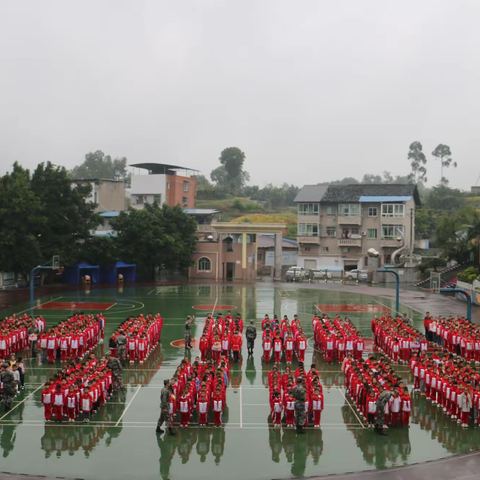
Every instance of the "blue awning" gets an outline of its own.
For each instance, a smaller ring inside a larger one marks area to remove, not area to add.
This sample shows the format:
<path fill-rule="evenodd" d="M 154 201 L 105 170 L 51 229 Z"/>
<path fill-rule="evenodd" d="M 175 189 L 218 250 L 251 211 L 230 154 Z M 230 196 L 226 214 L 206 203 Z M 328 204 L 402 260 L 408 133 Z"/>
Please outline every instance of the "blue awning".
<path fill-rule="evenodd" d="M 116 211 L 104 211 L 106 212 L 101 212 L 100 215 L 101 216 L 105 218 L 109 218 L 118 217 L 120 214 L 120 212 Z"/>
<path fill-rule="evenodd" d="M 412 199 L 412 196 L 361 196 L 358 201 L 358 202 L 362 203 L 366 203 L 369 202 L 373 203 L 384 202 L 382 203 L 391 202 L 404 202 L 408 201 Z"/>

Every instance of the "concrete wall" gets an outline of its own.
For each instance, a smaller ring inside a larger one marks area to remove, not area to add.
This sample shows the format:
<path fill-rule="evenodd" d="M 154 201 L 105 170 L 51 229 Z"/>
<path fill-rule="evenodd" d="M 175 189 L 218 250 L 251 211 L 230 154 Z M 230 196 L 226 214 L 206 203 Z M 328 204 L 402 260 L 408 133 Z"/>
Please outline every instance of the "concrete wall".
<path fill-rule="evenodd" d="M 167 175 L 163 174 L 153 174 L 151 175 L 132 175 L 131 180 L 131 199 L 132 206 L 136 207 L 135 196 L 140 195 L 152 195 L 161 195 L 161 205 L 166 201 L 166 181 Z"/>
<path fill-rule="evenodd" d="M 91 187 L 91 195 L 85 200 L 88 202 L 97 203 L 96 212 L 113 211 L 121 211 L 125 210 L 125 185 L 123 181 L 103 179 L 99 179 L 97 180 L 76 180 L 75 183 L 81 185 L 89 184 Z"/>

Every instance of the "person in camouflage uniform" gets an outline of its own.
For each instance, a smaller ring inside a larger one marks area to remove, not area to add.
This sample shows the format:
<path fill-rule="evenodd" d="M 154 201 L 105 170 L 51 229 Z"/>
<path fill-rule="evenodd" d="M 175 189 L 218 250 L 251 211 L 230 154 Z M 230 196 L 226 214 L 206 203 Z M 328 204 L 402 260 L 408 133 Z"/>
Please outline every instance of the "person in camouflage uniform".
<path fill-rule="evenodd" d="M 385 416 L 385 406 L 390 399 L 392 395 L 392 391 L 383 390 L 378 397 L 376 403 L 376 417 L 375 430 L 378 434 L 382 435 L 386 435 L 383 428 L 384 424 Z"/>
<path fill-rule="evenodd" d="M 257 334 L 256 329 L 254 325 L 254 321 L 251 321 L 251 324 L 247 327 L 245 335 L 246 335 L 247 343 L 248 355 L 253 355 L 254 344 Z"/>
<path fill-rule="evenodd" d="M 126 359 L 126 346 L 128 341 L 126 336 L 125 335 L 123 329 L 115 340 L 117 348 L 117 353 L 118 359 L 122 361 Z"/>
<path fill-rule="evenodd" d="M 113 390 L 120 389 L 124 394 L 126 390 L 123 383 L 123 368 L 119 359 L 114 357 L 110 354 L 108 358 L 107 366 L 111 370 L 112 374 L 113 384 Z"/>
<path fill-rule="evenodd" d="M 191 324 L 194 320 L 195 317 L 188 316 L 186 321 L 185 324 L 185 328 L 184 339 L 185 349 L 189 350 L 189 349 L 193 348 L 191 344 L 192 339 L 191 338 Z"/>
<path fill-rule="evenodd" d="M 160 405 L 161 413 L 157 423 L 156 433 L 161 434 L 165 431 L 161 428 L 164 422 L 168 427 L 169 433 L 174 436 L 173 426 L 170 414 L 170 403 L 171 389 L 169 380 L 164 380 L 164 386 L 161 391 L 160 398 Z"/>
<path fill-rule="evenodd" d="M 295 399 L 295 418 L 297 433 L 300 434 L 304 434 L 304 426 L 306 422 L 306 416 L 305 405 L 306 395 L 305 390 L 302 384 L 303 380 L 299 377 L 297 380 L 297 384 L 292 391 L 292 395 Z"/>
<path fill-rule="evenodd" d="M 5 411 L 9 411 L 16 394 L 15 389 L 15 379 L 10 364 L 3 364 L 3 370 L 0 376 L 0 379 L 3 385 L 2 397 L 1 398 L 2 402 L 5 406 Z"/>

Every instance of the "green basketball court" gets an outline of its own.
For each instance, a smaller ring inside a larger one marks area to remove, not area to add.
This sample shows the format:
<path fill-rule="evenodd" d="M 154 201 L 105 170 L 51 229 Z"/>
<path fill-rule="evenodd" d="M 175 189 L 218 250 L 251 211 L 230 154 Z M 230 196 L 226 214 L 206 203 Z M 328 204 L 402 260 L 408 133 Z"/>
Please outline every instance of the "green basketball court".
<path fill-rule="evenodd" d="M 161 343 L 142 366 L 129 364 L 124 371 L 128 394 L 115 397 L 95 416 L 90 424 L 44 424 L 40 395 L 42 386 L 61 365 L 42 364 L 39 358 L 27 361 L 26 389 L 17 399 L 11 412 L 0 412 L 0 471 L 92 479 L 168 478 L 193 479 L 227 476 L 232 479 L 264 479 L 331 474 L 396 466 L 435 459 L 480 448 L 480 429 L 463 430 L 420 397 L 414 395 L 411 428 L 390 430 L 387 437 L 379 437 L 367 429 L 344 393 L 342 372 L 338 364 L 326 365 L 310 339 L 305 363 L 315 362 L 321 373 L 325 400 L 321 429 L 308 429 L 306 435 L 299 436 L 291 429 L 271 429 L 268 424 L 269 410 L 267 380 L 271 365 L 262 367 L 260 335 L 257 339 L 254 358 L 235 364 L 231 359 L 231 384 L 227 392 L 227 407 L 223 419 L 226 427 L 199 429 L 195 426 L 196 415 L 190 428 L 179 431 L 175 437 L 154 434 L 159 413 L 159 398 L 164 379 L 171 376 L 183 357 L 182 343 L 185 317 L 193 314 L 197 317 L 192 333 L 199 338 L 207 308 L 225 314 L 223 307 L 230 306 L 233 314 L 240 313 L 245 322 L 256 318 L 258 329 L 265 314 L 299 315 L 308 338 L 312 336 L 311 318 L 318 309 L 337 309 L 342 316 L 349 316 L 366 337 L 371 337 L 370 324 L 375 311 L 394 307 L 393 299 L 369 295 L 366 287 L 359 288 L 357 293 L 293 285 L 260 283 L 251 285 L 206 285 L 131 287 L 62 293 L 36 299 L 36 313 L 42 314 L 50 327 L 66 317 L 71 311 L 88 311 L 87 307 L 103 308 L 107 323 L 105 344 L 98 347 L 98 356 L 108 349 L 108 338 L 118 324 L 131 314 L 160 312 L 164 319 Z M 418 328 L 422 328 L 423 313 L 401 307 L 401 311 L 409 314 Z M 29 311 L 28 305 L 21 305 L 2 312 L 2 316 L 15 312 Z M 395 369 L 403 374 L 409 384 L 413 381 L 405 365 Z M 200 352 L 194 348 L 190 353 L 193 359 Z"/>

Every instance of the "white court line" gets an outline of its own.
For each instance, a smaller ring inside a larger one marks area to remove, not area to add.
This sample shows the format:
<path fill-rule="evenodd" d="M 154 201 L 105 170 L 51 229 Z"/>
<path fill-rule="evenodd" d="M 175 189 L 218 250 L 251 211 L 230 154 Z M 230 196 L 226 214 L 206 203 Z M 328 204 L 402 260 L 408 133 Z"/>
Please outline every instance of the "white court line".
<path fill-rule="evenodd" d="M 139 392 L 142 387 L 140 384 L 137 389 L 135 393 L 126 407 L 124 411 L 119 419 L 115 425 L 115 426 L 119 426 L 118 425 L 128 410 L 136 396 Z"/>
<path fill-rule="evenodd" d="M 215 301 L 213 309 L 211 314 L 212 318 L 215 311 L 218 300 L 218 296 L 217 296 Z"/>
<path fill-rule="evenodd" d="M 338 389 L 344 398 L 346 402 L 352 411 L 359 422 L 363 429 L 367 429 L 366 428 L 361 420 L 357 414 L 355 410 L 352 406 L 343 392 L 342 388 L 337 386 Z"/>
<path fill-rule="evenodd" d="M 390 307 L 380 302 L 374 298 L 372 300 L 381 305 L 385 307 L 389 310 L 395 313 L 401 313 L 397 311 L 396 311 L 394 307 Z"/>
<path fill-rule="evenodd" d="M 22 404 L 32 396 L 39 390 L 44 387 L 41 385 L 30 394 L 17 404 L 11 409 L 1 417 L 0 416 L 0 421 L 2 420 L 12 412 L 19 406 Z"/>
<path fill-rule="evenodd" d="M 116 305 L 118 304 L 116 303 L 113 304 L 109 307 L 105 310 L 107 311 L 109 310 Z"/>
<path fill-rule="evenodd" d="M 239 400 L 240 398 L 240 428 L 243 428 L 243 411 L 242 394 L 242 386 L 240 386 L 239 389 L 240 395 Z"/>
<path fill-rule="evenodd" d="M 146 294 L 149 295 L 155 291 L 156 291 L 156 288 L 153 289 L 149 292 Z"/>
<path fill-rule="evenodd" d="M 33 309 L 37 309 L 44 305 L 49 303 L 54 302 L 64 297 L 62 296 L 58 296 L 60 297 L 55 298 L 43 303 L 38 306 L 34 306 Z M 15 313 L 18 314 L 23 313 L 29 310 L 32 310 L 32 307 L 30 307 L 21 311 Z"/>

